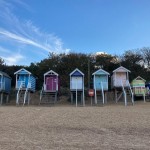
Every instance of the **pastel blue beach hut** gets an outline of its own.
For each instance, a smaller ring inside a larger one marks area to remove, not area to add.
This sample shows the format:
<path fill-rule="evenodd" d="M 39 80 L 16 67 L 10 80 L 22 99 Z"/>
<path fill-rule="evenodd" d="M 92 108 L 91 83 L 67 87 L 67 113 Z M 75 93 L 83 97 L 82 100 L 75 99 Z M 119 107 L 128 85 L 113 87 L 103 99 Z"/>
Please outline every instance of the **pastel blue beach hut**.
<path fill-rule="evenodd" d="M 23 68 L 14 73 L 16 76 L 16 85 L 15 87 L 17 91 L 16 104 L 19 105 L 19 103 L 23 103 L 23 106 L 26 102 L 27 103 L 29 104 L 30 100 L 30 94 L 31 92 L 35 92 L 36 84 L 36 80 L 35 76 L 32 75 L 32 73 Z M 23 99 L 20 98 L 23 97 Z"/>
<path fill-rule="evenodd" d="M 70 75 L 70 84 L 71 100 L 72 105 L 75 97 L 76 107 L 78 103 L 79 100 L 83 106 L 85 105 L 84 94 L 84 74 L 77 68 L 71 72 Z"/>
<path fill-rule="evenodd" d="M 7 74 L 4 72 L 0 71 L 0 89 L 1 101 L 1 105 L 3 103 L 4 99 L 4 95 L 6 95 L 6 102 L 8 102 L 10 92 L 11 88 L 11 77 Z"/>
<path fill-rule="evenodd" d="M 97 97 L 100 96 L 102 97 L 102 102 L 103 104 L 106 103 L 106 91 L 108 91 L 108 77 L 110 74 L 106 71 L 102 69 L 100 69 L 98 70 L 92 74 L 93 76 L 93 85 L 95 93 L 95 104 L 96 104 L 101 101 L 99 97 L 99 101 Z"/>
<path fill-rule="evenodd" d="M 44 81 L 42 89 L 40 95 L 40 103 L 55 103 L 57 101 L 57 97 L 60 87 L 59 76 L 55 71 L 51 70 L 47 72 L 44 75 Z"/>
<path fill-rule="evenodd" d="M 122 96 L 124 97 L 125 107 L 127 104 L 127 95 L 129 100 L 130 97 L 133 105 L 134 103 L 133 94 L 129 81 L 129 76 L 130 70 L 129 70 L 122 66 L 121 66 L 119 67 L 113 71 L 113 73 L 111 77 L 111 87 L 114 91 L 115 95 L 115 99 L 116 103 L 120 100 Z M 131 96 L 128 96 L 129 95 Z"/>

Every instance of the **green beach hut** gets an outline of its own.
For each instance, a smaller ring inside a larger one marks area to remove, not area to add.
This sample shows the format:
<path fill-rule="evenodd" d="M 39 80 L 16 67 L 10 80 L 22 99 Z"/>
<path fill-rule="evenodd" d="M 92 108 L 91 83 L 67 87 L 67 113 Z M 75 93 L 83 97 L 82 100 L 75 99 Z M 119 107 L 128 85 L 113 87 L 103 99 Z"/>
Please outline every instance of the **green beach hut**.
<path fill-rule="evenodd" d="M 132 80 L 131 84 L 131 88 L 132 86 L 134 96 L 143 96 L 145 102 L 145 99 L 146 91 L 145 84 L 146 80 L 139 76 L 137 77 L 136 78 Z"/>

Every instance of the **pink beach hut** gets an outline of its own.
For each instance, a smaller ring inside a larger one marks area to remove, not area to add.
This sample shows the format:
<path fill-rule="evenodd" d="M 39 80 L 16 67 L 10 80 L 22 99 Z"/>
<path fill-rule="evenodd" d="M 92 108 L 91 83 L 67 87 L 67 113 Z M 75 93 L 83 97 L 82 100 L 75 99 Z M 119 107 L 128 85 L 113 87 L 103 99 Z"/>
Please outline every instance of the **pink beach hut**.
<path fill-rule="evenodd" d="M 40 103 L 55 103 L 57 101 L 57 97 L 60 85 L 59 80 L 59 76 L 55 71 L 51 70 L 47 72 L 44 75 L 44 81 L 42 89 L 40 95 Z"/>
<path fill-rule="evenodd" d="M 111 86 L 113 90 L 114 88 L 115 95 L 115 99 L 116 103 L 120 100 L 122 96 L 123 96 L 125 104 L 126 107 L 127 103 L 127 99 L 129 99 L 130 98 L 132 102 L 133 105 L 134 103 L 133 94 L 129 81 L 129 76 L 130 70 L 129 70 L 122 66 L 119 67 L 113 71 L 113 73 L 111 77 Z"/>

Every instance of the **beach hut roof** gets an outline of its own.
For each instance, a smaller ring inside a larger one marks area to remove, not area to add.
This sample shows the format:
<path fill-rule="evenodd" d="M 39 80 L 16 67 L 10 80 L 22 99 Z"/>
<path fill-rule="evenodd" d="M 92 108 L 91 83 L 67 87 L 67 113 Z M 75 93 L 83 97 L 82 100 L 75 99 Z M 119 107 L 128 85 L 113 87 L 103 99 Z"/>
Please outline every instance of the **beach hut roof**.
<path fill-rule="evenodd" d="M 134 79 L 133 78 L 133 82 L 135 80 L 144 80 L 142 81 L 146 82 L 146 80 L 139 76 Z"/>
<path fill-rule="evenodd" d="M 122 66 L 119 67 L 112 72 L 131 72 L 131 71 Z"/>
<path fill-rule="evenodd" d="M 70 76 L 74 74 L 75 72 L 79 72 L 80 74 L 80 75 L 84 76 L 84 75 L 77 67 L 75 70 L 70 73 Z"/>
<path fill-rule="evenodd" d="M 59 75 L 54 71 L 52 70 L 49 71 L 44 74 L 44 76 L 49 74 L 53 74 L 57 76 Z"/>
<path fill-rule="evenodd" d="M 110 75 L 108 72 L 102 69 L 100 69 L 96 71 L 91 75 L 99 74 L 103 74 Z"/>
<path fill-rule="evenodd" d="M 7 73 L 0 71 L 0 75 L 2 75 L 11 79 L 11 78 Z"/>
<path fill-rule="evenodd" d="M 14 73 L 15 74 L 19 74 L 21 71 L 22 73 L 21 74 L 30 74 L 31 76 L 31 72 L 27 71 L 27 70 L 23 68 L 19 70 Z"/>

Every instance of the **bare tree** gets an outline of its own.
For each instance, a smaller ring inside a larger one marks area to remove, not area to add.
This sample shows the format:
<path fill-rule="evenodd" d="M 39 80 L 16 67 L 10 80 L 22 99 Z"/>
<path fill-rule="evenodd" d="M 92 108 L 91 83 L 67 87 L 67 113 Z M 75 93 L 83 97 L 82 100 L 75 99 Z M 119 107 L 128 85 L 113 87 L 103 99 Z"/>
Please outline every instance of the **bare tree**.
<path fill-rule="evenodd" d="M 145 47 L 141 49 L 142 55 L 143 55 L 143 59 L 145 67 L 148 67 L 146 68 L 150 69 L 150 48 L 149 47 Z"/>

